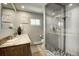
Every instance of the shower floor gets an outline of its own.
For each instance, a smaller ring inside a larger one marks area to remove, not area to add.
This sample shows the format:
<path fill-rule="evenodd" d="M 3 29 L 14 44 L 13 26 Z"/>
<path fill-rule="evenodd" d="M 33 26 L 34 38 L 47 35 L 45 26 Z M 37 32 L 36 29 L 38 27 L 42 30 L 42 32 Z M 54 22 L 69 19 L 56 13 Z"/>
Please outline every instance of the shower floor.
<path fill-rule="evenodd" d="M 53 53 L 48 50 L 45 50 L 46 54 L 46 56 L 55 56 Z"/>
<path fill-rule="evenodd" d="M 33 56 L 46 56 L 46 52 L 39 46 L 37 45 L 33 45 L 35 46 L 31 46 L 32 57 Z"/>
<path fill-rule="evenodd" d="M 33 45 L 35 46 L 31 46 L 32 56 L 72 56 L 69 54 L 65 54 L 58 51 L 55 51 L 55 50 L 52 52 L 48 50 L 46 50 L 42 48 L 41 49 L 41 45 Z"/>

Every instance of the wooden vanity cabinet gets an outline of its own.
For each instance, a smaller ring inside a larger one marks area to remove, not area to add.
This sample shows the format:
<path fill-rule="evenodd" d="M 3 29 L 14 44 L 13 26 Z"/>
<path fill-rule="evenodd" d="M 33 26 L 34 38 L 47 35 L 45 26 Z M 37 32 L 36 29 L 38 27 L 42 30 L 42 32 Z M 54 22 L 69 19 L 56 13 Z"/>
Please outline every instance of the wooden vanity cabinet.
<path fill-rule="evenodd" d="M 26 43 L 28 44 L 25 44 L 13 46 L 6 47 L 0 48 L 0 56 L 31 56 L 32 55 L 31 52 L 30 43 Z"/>

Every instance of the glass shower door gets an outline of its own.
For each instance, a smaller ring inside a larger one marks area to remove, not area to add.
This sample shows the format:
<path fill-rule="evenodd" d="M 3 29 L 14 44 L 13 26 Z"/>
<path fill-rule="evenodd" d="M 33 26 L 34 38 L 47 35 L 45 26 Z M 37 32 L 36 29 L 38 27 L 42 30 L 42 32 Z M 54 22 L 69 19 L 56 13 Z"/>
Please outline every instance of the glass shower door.
<path fill-rule="evenodd" d="M 63 45 L 64 47 L 64 10 L 62 6 L 58 4 L 54 3 L 56 4 L 52 3 L 50 3 L 46 5 L 46 49 L 52 52 L 53 53 L 55 53 L 55 55 L 60 55 L 59 51 L 60 52 L 63 52 L 63 47 L 64 49 Z M 65 53 L 63 53 L 63 54 L 64 54 Z"/>

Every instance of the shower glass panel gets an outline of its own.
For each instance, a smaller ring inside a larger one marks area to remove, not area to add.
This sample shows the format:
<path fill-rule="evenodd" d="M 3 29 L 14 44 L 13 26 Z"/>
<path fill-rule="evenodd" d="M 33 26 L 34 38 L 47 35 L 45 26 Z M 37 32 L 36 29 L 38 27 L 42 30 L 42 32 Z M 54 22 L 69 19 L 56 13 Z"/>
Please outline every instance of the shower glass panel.
<path fill-rule="evenodd" d="M 50 3 L 48 5 L 47 3 L 45 10 L 46 8 L 46 49 L 52 52 L 57 51 L 55 50 L 60 51 L 60 50 L 63 51 L 63 50 L 64 46 L 63 48 L 64 44 L 63 41 L 64 43 L 64 35 L 63 37 L 64 33 L 64 10 L 62 6 L 62 4 Z"/>

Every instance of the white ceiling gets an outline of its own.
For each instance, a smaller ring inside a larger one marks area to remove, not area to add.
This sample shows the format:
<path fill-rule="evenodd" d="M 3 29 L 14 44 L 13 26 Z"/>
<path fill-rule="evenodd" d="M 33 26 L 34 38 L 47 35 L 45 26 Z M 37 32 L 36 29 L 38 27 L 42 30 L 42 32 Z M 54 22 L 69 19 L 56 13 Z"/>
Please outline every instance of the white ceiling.
<path fill-rule="evenodd" d="M 43 13 L 43 6 L 45 6 L 45 3 L 16 3 L 15 5 L 17 10 L 21 10 L 31 12 L 39 13 Z M 21 8 L 22 4 L 24 7 L 24 9 Z"/>
<path fill-rule="evenodd" d="M 45 4 L 47 3 L 14 3 L 14 4 L 16 8 L 16 10 L 20 10 L 25 11 L 38 13 L 43 13 L 43 6 L 47 5 Z M 12 9 L 12 5 L 11 7 L 10 3 L 6 4 L 8 5 L 3 4 L 3 7 Z M 24 9 L 20 7 L 23 6 L 24 6 Z"/>
<path fill-rule="evenodd" d="M 16 10 L 20 10 L 25 11 L 37 13 L 43 13 L 43 7 L 48 3 L 14 3 L 14 4 L 16 8 Z M 53 3 L 50 3 L 47 8 L 47 10 L 49 10 L 48 14 L 49 13 L 50 14 L 53 12 L 58 13 L 56 12 L 62 9 L 62 7 Z M 6 4 L 8 5 L 3 4 L 3 7 L 12 9 L 12 7 L 10 3 Z M 23 6 L 24 6 L 24 9 L 20 7 Z M 65 5 L 65 4 L 64 3 L 64 5 Z"/>

